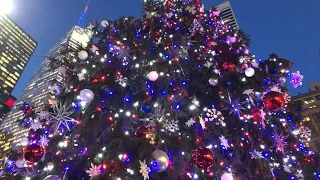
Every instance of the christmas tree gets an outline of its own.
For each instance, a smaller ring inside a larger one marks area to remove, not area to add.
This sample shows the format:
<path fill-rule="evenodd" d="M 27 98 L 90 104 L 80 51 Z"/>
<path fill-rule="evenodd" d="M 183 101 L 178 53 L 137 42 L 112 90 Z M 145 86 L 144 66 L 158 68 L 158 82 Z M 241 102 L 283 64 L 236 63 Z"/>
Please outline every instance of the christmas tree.
<path fill-rule="evenodd" d="M 248 50 L 250 39 L 243 31 L 232 29 L 227 22 L 223 22 L 217 10 L 213 8 L 206 10 L 199 0 L 161 0 L 144 2 L 144 11 L 140 19 L 129 17 L 111 21 L 103 20 L 100 25 L 89 25 L 94 34 L 87 48 L 74 50 L 67 48 L 61 50 L 59 58 L 52 57 L 52 69 L 58 69 L 63 77 L 63 82 L 54 81 L 50 92 L 51 100 L 39 113 L 26 102 L 21 107 L 27 117 L 20 123 L 30 129 L 29 137 L 22 139 L 23 151 L 9 155 L 5 172 L 35 179 L 66 179 L 70 180 L 85 179 L 135 180 L 142 179 L 174 180 L 195 179 L 220 179 L 225 180 L 240 179 L 264 180 L 277 179 L 306 179 L 310 180 L 319 178 L 319 163 L 318 154 L 308 149 L 305 144 L 310 136 L 310 130 L 300 125 L 300 117 L 297 105 L 291 104 L 285 83 L 287 78 L 291 78 L 291 83 L 296 86 L 301 84 L 302 76 L 298 73 L 290 73 L 291 62 L 274 54 L 265 60 L 257 60 Z"/>

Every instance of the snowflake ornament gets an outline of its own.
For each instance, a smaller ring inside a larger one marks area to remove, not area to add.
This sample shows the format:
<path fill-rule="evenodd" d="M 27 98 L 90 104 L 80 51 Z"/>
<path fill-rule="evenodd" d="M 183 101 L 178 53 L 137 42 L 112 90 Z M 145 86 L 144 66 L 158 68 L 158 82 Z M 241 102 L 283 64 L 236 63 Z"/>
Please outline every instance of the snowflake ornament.
<path fill-rule="evenodd" d="M 189 13 L 194 14 L 192 15 L 196 14 L 197 11 L 195 6 L 187 6 L 186 9 Z"/>
<path fill-rule="evenodd" d="M 304 180 L 304 175 L 302 174 L 302 170 L 297 170 L 297 173 L 294 175 L 296 176 L 298 180 Z"/>
<path fill-rule="evenodd" d="M 84 74 L 83 73 L 78 73 L 80 74 L 77 74 L 79 82 L 80 81 L 86 80 L 85 79 Z"/>
<path fill-rule="evenodd" d="M 194 33 L 194 32 L 199 31 L 204 28 L 202 26 L 200 23 L 197 19 L 194 19 L 193 25 L 190 29 L 190 31 Z"/>
<path fill-rule="evenodd" d="M 280 136 L 276 131 L 273 133 L 273 137 L 275 142 L 274 141 L 274 145 L 276 148 L 276 152 L 279 151 L 281 151 L 284 156 L 284 149 L 287 145 L 287 141 L 286 143 L 285 140 L 288 136 L 286 136 L 286 137 L 282 135 L 282 131 L 280 134 Z"/>
<path fill-rule="evenodd" d="M 283 167 L 285 172 L 289 173 L 293 173 L 292 172 L 290 168 L 287 164 L 284 164 Z"/>
<path fill-rule="evenodd" d="M 194 118 L 191 118 L 185 123 L 187 127 L 191 127 L 196 121 L 195 122 Z"/>
<path fill-rule="evenodd" d="M 166 120 L 165 123 L 165 128 L 166 130 L 171 132 L 175 132 L 180 130 L 178 126 L 178 120 L 171 119 L 173 120 Z"/>
<path fill-rule="evenodd" d="M 42 146 L 48 146 L 49 141 L 45 135 L 42 136 L 41 134 L 39 144 Z"/>
<path fill-rule="evenodd" d="M 50 112 L 46 111 L 43 110 L 38 113 L 38 118 L 41 119 L 47 119 L 49 117 L 49 113 Z"/>
<path fill-rule="evenodd" d="M 145 180 L 149 179 L 149 172 L 151 171 L 149 167 L 147 165 L 145 159 L 144 161 L 140 161 L 139 159 L 140 167 L 140 171 L 139 171 L 142 175 L 144 179 Z"/>
<path fill-rule="evenodd" d="M 123 48 L 119 48 L 119 50 L 116 55 L 117 58 L 121 60 L 126 60 L 131 59 L 131 54 L 130 56 L 131 51 L 129 47 L 121 47 Z"/>
<path fill-rule="evenodd" d="M 88 170 L 85 171 L 89 174 L 90 177 L 96 176 L 100 174 L 101 174 L 100 168 L 101 170 L 101 165 L 97 166 L 95 166 L 92 162 L 91 164 L 91 168 Z"/>
<path fill-rule="evenodd" d="M 212 121 L 217 120 L 216 123 L 217 125 L 220 124 L 224 125 L 225 123 L 224 121 L 224 117 L 220 111 L 219 111 L 214 108 L 210 109 L 208 109 L 206 113 L 206 116 L 205 121 Z"/>
<path fill-rule="evenodd" d="M 42 124 L 36 119 L 35 118 L 34 122 L 31 122 L 31 128 L 35 131 L 42 128 Z"/>
<path fill-rule="evenodd" d="M 94 25 L 90 23 L 88 27 L 87 28 L 87 29 L 91 30 L 96 27 L 94 26 L 96 25 Z"/>
<path fill-rule="evenodd" d="M 69 110 L 71 106 L 70 104 L 68 107 L 64 105 L 63 106 L 61 102 L 53 106 L 53 113 L 50 113 L 50 115 L 52 118 L 52 120 L 56 122 L 56 128 L 55 132 L 56 134 L 59 129 L 61 125 L 63 125 L 70 131 L 69 123 L 73 123 L 76 122 L 73 118 L 69 117 L 69 116 L 73 114 L 73 111 L 71 110 Z"/>
<path fill-rule="evenodd" d="M 118 74 L 116 77 L 115 81 L 120 85 L 123 87 L 126 87 L 128 82 L 128 78 L 123 76 L 124 75 Z"/>
<path fill-rule="evenodd" d="M 270 88 L 270 91 L 275 91 L 276 92 L 283 93 L 279 87 L 277 86 L 272 86 L 274 87 Z"/>
<path fill-rule="evenodd" d="M 284 93 L 283 97 L 284 99 L 286 104 L 290 102 L 291 100 L 291 96 L 288 95 L 288 93 Z"/>
<path fill-rule="evenodd" d="M 207 129 L 206 128 L 205 121 L 202 116 L 203 115 L 199 116 L 199 122 L 203 130 Z"/>
<path fill-rule="evenodd" d="M 263 156 L 261 151 L 257 151 L 255 148 L 253 152 L 249 152 L 251 156 L 251 159 L 262 159 L 265 157 Z"/>
<path fill-rule="evenodd" d="M 296 88 L 301 85 L 302 85 L 302 81 L 303 77 L 298 70 L 297 72 L 291 73 L 291 79 L 290 81 L 294 88 Z"/>
<path fill-rule="evenodd" d="M 244 91 L 243 94 L 247 95 L 251 104 L 254 105 L 255 105 L 254 100 L 253 101 L 252 95 L 254 95 L 254 90 L 252 89 L 248 89 Z"/>
<path fill-rule="evenodd" d="M 307 127 L 301 126 L 299 129 L 299 133 L 300 137 L 307 139 L 311 137 L 311 130 Z"/>
<path fill-rule="evenodd" d="M 91 52 L 96 54 L 97 53 L 99 49 L 96 45 L 92 45 L 91 49 L 90 47 Z"/>
<path fill-rule="evenodd" d="M 204 64 L 205 67 L 210 68 L 213 64 L 213 63 L 209 61 L 205 61 L 207 62 Z"/>
<path fill-rule="evenodd" d="M 219 137 L 220 141 L 221 141 L 221 145 L 225 148 L 228 149 L 230 146 L 227 139 L 222 135 L 223 136 Z"/>

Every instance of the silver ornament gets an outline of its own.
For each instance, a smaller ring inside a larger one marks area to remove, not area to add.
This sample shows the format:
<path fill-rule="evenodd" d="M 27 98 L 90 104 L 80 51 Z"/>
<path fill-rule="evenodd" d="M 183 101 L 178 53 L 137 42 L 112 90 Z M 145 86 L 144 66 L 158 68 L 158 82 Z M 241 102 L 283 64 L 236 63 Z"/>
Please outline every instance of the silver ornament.
<path fill-rule="evenodd" d="M 50 175 L 45 178 L 42 180 L 61 180 L 59 176 L 54 175 Z"/>
<path fill-rule="evenodd" d="M 165 151 L 159 150 L 155 150 L 152 154 L 153 159 L 151 165 L 151 167 L 152 171 L 159 172 L 161 172 L 167 169 L 169 162 L 169 158 Z"/>
<path fill-rule="evenodd" d="M 212 86 L 216 86 L 218 83 L 218 79 L 214 78 L 210 78 L 209 80 L 209 84 Z"/>
<path fill-rule="evenodd" d="M 281 76 L 279 79 L 281 83 L 285 83 L 286 81 L 286 77 Z"/>

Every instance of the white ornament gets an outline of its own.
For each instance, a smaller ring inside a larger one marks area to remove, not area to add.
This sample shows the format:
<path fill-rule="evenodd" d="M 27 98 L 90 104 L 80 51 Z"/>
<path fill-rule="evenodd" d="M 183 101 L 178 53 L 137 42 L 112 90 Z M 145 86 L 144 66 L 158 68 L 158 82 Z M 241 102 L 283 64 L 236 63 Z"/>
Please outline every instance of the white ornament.
<path fill-rule="evenodd" d="M 283 167 L 285 172 L 289 173 L 293 173 L 292 172 L 290 168 L 287 164 L 284 164 Z"/>
<path fill-rule="evenodd" d="M 206 117 L 205 120 L 208 121 L 212 121 L 217 120 L 216 124 L 220 124 L 224 125 L 225 124 L 224 121 L 224 117 L 221 112 L 217 110 L 214 108 L 210 109 L 208 109 L 206 113 Z"/>
<path fill-rule="evenodd" d="M 149 179 L 149 175 L 150 169 L 147 165 L 145 159 L 144 161 L 140 161 L 139 159 L 140 167 L 140 171 L 139 171 L 142 175 L 144 179 L 145 180 Z"/>
<path fill-rule="evenodd" d="M 307 139 L 311 137 L 311 130 L 307 127 L 303 127 L 302 125 L 299 129 L 299 133 L 300 137 L 305 138 Z"/>
<path fill-rule="evenodd" d="M 69 117 L 72 113 L 73 115 L 73 111 L 69 111 L 70 107 L 70 106 L 67 107 L 60 102 L 60 103 L 53 106 L 53 113 L 50 113 L 51 118 L 52 116 L 52 121 L 56 121 L 56 128 L 55 133 L 56 133 L 61 125 L 61 124 L 64 125 L 70 132 L 70 129 L 68 123 L 73 123 L 76 121 L 73 118 Z"/>
<path fill-rule="evenodd" d="M 78 55 L 78 56 L 80 60 L 84 60 L 88 58 L 88 53 L 85 51 L 83 50 L 79 52 Z"/>
<path fill-rule="evenodd" d="M 245 74 L 247 77 L 251 77 L 254 76 L 255 72 L 255 70 L 251 67 L 250 67 L 245 70 Z"/>
<path fill-rule="evenodd" d="M 218 83 L 218 79 L 214 78 L 210 78 L 209 81 L 208 81 L 211 86 L 216 86 Z"/>
<path fill-rule="evenodd" d="M 23 157 L 22 159 L 18 159 L 15 163 L 16 167 L 20 168 L 24 168 L 26 164 L 26 161 Z"/>
<path fill-rule="evenodd" d="M 85 79 L 84 74 L 83 73 L 78 73 L 80 74 L 77 74 L 79 82 L 80 81 L 86 80 Z"/>
<path fill-rule="evenodd" d="M 295 174 L 298 180 L 304 180 L 304 175 L 302 174 L 302 170 L 297 170 L 297 173 Z"/>
<path fill-rule="evenodd" d="M 42 135 L 44 136 L 40 136 L 40 139 L 39 144 L 42 146 L 48 146 L 48 143 L 49 141 L 46 136 Z"/>
<path fill-rule="evenodd" d="M 29 142 L 28 138 L 22 138 L 20 143 L 21 143 L 22 146 L 26 146 L 30 143 Z"/>
<path fill-rule="evenodd" d="M 221 180 L 233 180 L 233 178 L 232 174 L 229 173 L 225 173 L 221 176 Z"/>
<path fill-rule="evenodd" d="M 205 122 L 202 116 L 203 115 L 199 116 L 199 122 L 203 130 L 207 129 L 206 128 Z"/>
<path fill-rule="evenodd" d="M 101 165 L 97 166 L 95 166 L 92 162 L 91 164 L 91 168 L 88 170 L 85 171 L 89 174 L 90 178 L 91 177 L 99 175 L 101 173 L 100 168 L 101 170 Z"/>
<path fill-rule="evenodd" d="M 230 147 L 230 146 L 227 139 L 222 135 L 223 136 L 219 137 L 220 141 L 221 141 L 221 145 L 227 149 Z"/>
<path fill-rule="evenodd" d="M 50 89 L 51 93 L 57 95 L 59 95 L 61 92 L 61 87 L 58 85 L 57 84 L 53 85 Z"/>
<path fill-rule="evenodd" d="M 207 62 L 204 64 L 205 67 L 210 68 L 213 64 L 213 63 L 209 61 L 205 61 Z"/>
<path fill-rule="evenodd" d="M 103 20 L 102 19 L 101 24 L 103 27 L 107 27 L 109 24 L 110 23 L 106 20 Z"/>
<path fill-rule="evenodd" d="M 159 76 L 157 72 L 156 71 L 152 71 L 150 72 L 149 72 L 147 76 L 150 81 L 156 81 L 157 80 Z"/>
<path fill-rule="evenodd" d="M 195 122 L 194 118 L 190 118 L 185 124 L 187 125 L 185 126 L 191 127 L 196 121 Z"/>
<path fill-rule="evenodd" d="M 261 151 L 257 151 L 255 148 L 253 152 L 249 152 L 251 156 L 251 159 L 262 159 L 265 157 L 263 156 Z"/>
<path fill-rule="evenodd" d="M 38 117 L 41 119 L 45 119 L 49 116 L 49 112 L 47 111 L 42 110 L 42 112 L 41 110 L 38 114 Z"/>
<path fill-rule="evenodd" d="M 165 128 L 166 130 L 171 132 L 175 132 L 180 130 L 178 126 L 178 120 L 171 119 L 173 120 L 166 120 L 165 123 Z"/>
<path fill-rule="evenodd" d="M 120 85 L 123 87 L 126 87 L 128 83 L 128 78 L 123 76 L 124 75 L 119 74 L 118 76 L 117 74 L 115 81 Z"/>
<path fill-rule="evenodd" d="M 58 73 L 63 76 L 66 76 L 67 70 L 66 68 L 62 66 L 63 67 L 59 67 L 58 69 Z"/>
<path fill-rule="evenodd" d="M 85 102 L 86 103 L 90 103 L 94 98 L 94 93 L 89 89 L 82 89 L 84 90 L 80 91 L 80 96 L 81 100 Z"/>
<path fill-rule="evenodd" d="M 92 45 L 91 49 L 90 47 L 91 52 L 96 54 L 99 49 L 97 46 L 93 45 Z"/>
<path fill-rule="evenodd" d="M 37 119 L 33 122 L 31 122 L 31 128 L 35 131 L 42 128 L 42 125 Z"/>

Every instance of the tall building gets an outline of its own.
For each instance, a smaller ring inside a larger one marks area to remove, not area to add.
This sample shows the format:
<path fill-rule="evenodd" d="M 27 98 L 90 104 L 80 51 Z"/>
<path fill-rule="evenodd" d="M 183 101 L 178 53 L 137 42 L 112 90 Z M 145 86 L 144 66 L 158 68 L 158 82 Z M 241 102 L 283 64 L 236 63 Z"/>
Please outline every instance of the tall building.
<path fill-rule="evenodd" d="M 0 129 L 11 133 L 15 137 L 12 139 L 12 146 L 15 147 L 19 146 L 21 138 L 26 137 L 28 130 L 20 128 L 19 124 L 16 121 L 23 118 L 24 116 L 23 112 L 19 109 L 19 105 L 26 101 L 31 105 L 37 108 L 41 108 L 43 104 L 47 102 L 49 98 L 48 93 L 48 88 L 52 80 L 58 80 L 62 78 L 59 75 L 57 70 L 53 70 L 50 66 L 50 58 L 45 58 L 41 65 L 37 70 L 34 75 L 21 94 L 19 98 L 9 114 L 3 121 Z M 91 38 L 92 32 L 89 30 L 78 27 L 80 26 L 75 26 L 68 32 L 66 36 L 49 51 L 46 57 L 52 57 L 59 58 L 59 51 L 67 47 L 74 49 L 81 47 L 86 47 Z"/>
<path fill-rule="evenodd" d="M 234 14 L 230 3 L 231 2 L 227 1 L 223 3 L 217 6 L 216 5 L 216 9 L 220 11 L 220 15 L 224 21 L 225 22 L 229 24 L 229 25 L 233 27 L 233 29 L 239 29 L 239 27 Z"/>
<path fill-rule="evenodd" d="M 302 115 L 303 119 L 303 125 L 308 127 L 311 129 L 312 133 L 311 139 L 308 144 L 313 150 L 315 150 L 320 151 L 320 82 L 315 82 L 317 83 L 310 84 L 309 87 L 309 92 L 292 97 L 292 101 L 299 103 L 301 106 Z"/>
<path fill-rule="evenodd" d="M 25 32 L 12 20 L 8 16 L 4 15 L 0 15 L 0 90 L 3 94 L 7 95 L 11 94 L 19 78 L 27 64 L 37 45 L 37 42 L 33 39 Z"/>

